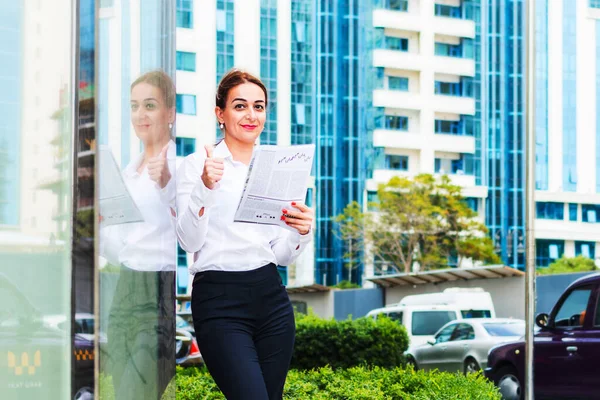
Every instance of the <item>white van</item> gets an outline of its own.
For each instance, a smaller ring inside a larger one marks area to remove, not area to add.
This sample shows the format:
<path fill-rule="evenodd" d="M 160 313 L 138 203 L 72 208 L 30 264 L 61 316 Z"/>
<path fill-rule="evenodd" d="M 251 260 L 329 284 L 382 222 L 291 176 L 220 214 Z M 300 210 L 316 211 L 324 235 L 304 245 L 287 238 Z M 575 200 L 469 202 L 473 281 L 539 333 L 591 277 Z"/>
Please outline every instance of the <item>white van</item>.
<path fill-rule="evenodd" d="M 378 315 L 385 314 L 391 319 L 400 322 L 406 329 L 410 340 L 409 347 L 420 345 L 434 339 L 434 334 L 446 323 L 456 319 L 479 318 L 495 318 L 496 314 L 490 294 L 479 288 L 449 288 L 440 293 L 405 296 L 399 303 L 376 309 L 370 311 L 367 315 L 376 319 Z"/>

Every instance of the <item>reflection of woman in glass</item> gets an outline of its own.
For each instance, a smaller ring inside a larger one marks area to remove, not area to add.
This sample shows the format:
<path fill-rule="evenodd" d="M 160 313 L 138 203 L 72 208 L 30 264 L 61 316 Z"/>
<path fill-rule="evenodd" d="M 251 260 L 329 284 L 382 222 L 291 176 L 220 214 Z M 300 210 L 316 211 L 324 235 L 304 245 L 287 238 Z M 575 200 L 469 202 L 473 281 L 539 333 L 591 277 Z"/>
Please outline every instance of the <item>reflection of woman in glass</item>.
<path fill-rule="evenodd" d="M 195 253 L 195 263 L 189 268 L 194 277 L 192 296 L 192 310 L 196 335 L 205 362 L 212 376 L 228 400 L 246 399 L 261 400 L 281 399 L 284 385 L 292 354 L 295 331 L 293 310 L 275 265 L 291 265 L 309 241 L 313 212 L 303 204 L 290 203 L 290 207 L 281 210 L 281 218 L 294 230 L 288 230 L 275 225 L 260 225 L 232 222 L 244 185 L 255 142 L 263 130 L 266 119 L 267 91 L 262 82 L 248 73 L 232 70 L 222 78 L 217 91 L 215 112 L 225 138 L 214 149 L 210 146 L 186 158 L 178 170 L 177 191 L 178 216 L 177 227 L 178 238 L 183 249 Z"/>
<path fill-rule="evenodd" d="M 143 217 L 143 222 L 116 225 L 101 227 L 100 248 L 101 255 L 115 267 L 108 267 L 102 275 L 105 280 L 116 267 L 119 276 L 114 296 L 109 296 L 106 289 L 102 288 L 104 301 L 111 301 L 107 334 L 107 345 L 103 347 L 101 361 L 112 378 L 116 399 L 158 399 L 174 374 L 174 328 L 175 308 L 174 287 L 176 244 L 174 227 L 175 185 L 174 175 L 176 150 L 171 131 L 175 118 L 175 90 L 172 80 L 162 71 L 154 71 L 142 75 L 131 86 L 131 120 L 136 134 L 143 144 L 143 152 L 125 168 L 122 175 L 132 197 Z"/>

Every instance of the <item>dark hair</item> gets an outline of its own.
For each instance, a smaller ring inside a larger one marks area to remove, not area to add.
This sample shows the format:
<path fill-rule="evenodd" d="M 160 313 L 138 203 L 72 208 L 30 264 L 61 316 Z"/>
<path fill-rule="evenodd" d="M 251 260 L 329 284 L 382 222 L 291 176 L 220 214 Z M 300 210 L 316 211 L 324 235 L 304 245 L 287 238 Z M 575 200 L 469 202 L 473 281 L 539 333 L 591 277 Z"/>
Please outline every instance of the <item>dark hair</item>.
<path fill-rule="evenodd" d="M 267 89 L 261 80 L 255 76 L 247 72 L 234 68 L 227 72 L 222 78 L 217 89 L 215 105 L 221 109 L 225 109 L 228 96 L 231 89 L 245 83 L 253 83 L 260 87 L 264 93 L 265 97 L 265 104 L 268 104 L 268 93 Z"/>
<path fill-rule="evenodd" d="M 137 78 L 131 85 L 130 90 L 132 90 L 137 85 L 141 83 L 147 83 L 159 89 L 163 95 L 166 106 L 169 108 L 175 107 L 176 89 L 171 77 L 161 70 L 155 70 L 146 73 Z"/>

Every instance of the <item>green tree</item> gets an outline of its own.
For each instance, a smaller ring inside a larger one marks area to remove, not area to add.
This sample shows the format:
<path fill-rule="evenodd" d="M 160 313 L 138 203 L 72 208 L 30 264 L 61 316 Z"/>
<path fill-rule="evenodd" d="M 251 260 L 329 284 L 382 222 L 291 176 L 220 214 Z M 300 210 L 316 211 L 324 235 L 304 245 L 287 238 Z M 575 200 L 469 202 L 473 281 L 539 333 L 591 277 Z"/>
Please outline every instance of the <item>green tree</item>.
<path fill-rule="evenodd" d="M 538 268 L 537 271 L 539 275 L 545 275 L 580 272 L 593 271 L 597 270 L 595 263 L 592 259 L 579 255 L 580 256 L 569 258 L 564 256 L 554 262 L 548 268 Z"/>
<path fill-rule="evenodd" d="M 371 254 L 376 262 L 385 263 L 398 271 L 411 272 L 415 263 L 419 263 L 421 270 L 426 270 L 446 267 L 451 259 L 455 259 L 458 267 L 467 258 L 488 263 L 499 263 L 500 259 L 495 253 L 485 225 L 475 219 L 477 214 L 466 203 L 459 186 L 452 184 L 448 176 L 443 176 L 437 179 L 429 174 L 419 174 L 412 179 L 401 177 L 394 177 L 386 184 L 380 185 L 377 192 L 378 202 L 371 202 L 368 207 L 375 212 L 362 212 L 359 204 L 355 202 L 348 204 L 343 213 L 333 218 L 337 225 L 337 235 L 346 245 L 346 259 L 356 260 L 361 254 Z"/>

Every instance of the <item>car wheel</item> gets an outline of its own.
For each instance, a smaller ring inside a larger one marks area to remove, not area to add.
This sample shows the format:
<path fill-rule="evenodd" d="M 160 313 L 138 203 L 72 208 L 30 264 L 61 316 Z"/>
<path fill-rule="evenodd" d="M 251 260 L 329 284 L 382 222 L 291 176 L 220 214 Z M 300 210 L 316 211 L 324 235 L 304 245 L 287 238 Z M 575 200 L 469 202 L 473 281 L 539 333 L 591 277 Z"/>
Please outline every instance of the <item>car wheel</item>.
<path fill-rule="evenodd" d="M 512 366 L 504 366 L 497 371 L 495 382 L 496 386 L 498 387 L 503 400 L 522 400 L 523 394 L 522 385 L 518 377 L 516 369 Z"/>
<path fill-rule="evenodd" d="M 415 360 L 412 356 L 408 356 L 406 360 L 406 365 L 408 366 L 412 366 L 413 370 L 417 371 L 418 369 L 418 368 L 417 364 Z"/>
<path fill-rule="evenodd" d="M 473 373 L 480 371 L 480 367 L 476 360 L 472 358 L 469 358 L 465 360 L 464 365 L 464 373 L 465 375 Z"/>

